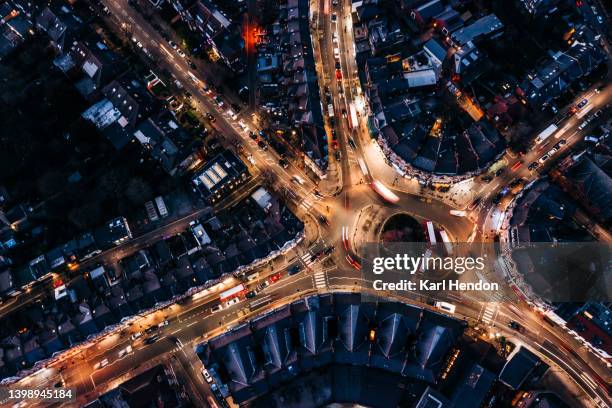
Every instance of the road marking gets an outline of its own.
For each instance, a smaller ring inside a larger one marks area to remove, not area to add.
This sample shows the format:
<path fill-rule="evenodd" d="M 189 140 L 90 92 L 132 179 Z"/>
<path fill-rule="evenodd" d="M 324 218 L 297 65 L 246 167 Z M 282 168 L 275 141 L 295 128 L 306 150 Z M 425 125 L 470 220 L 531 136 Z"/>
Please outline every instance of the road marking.
<path fill-rule="evenodd" d="M 307 212 L 309 212 L 311 208 L 312 210 L 313 205 L 310 201 L 306 200 L 304 200 L 300 202 L 300 207 L 301 207 Z"/>
<path fill-rule="evenodd" d="M 497 305 L 493 305 L 489 303 L 488 302 L 485 308 L 481 317 L 481 319 L 485 324 L 489 324 L 493 321 L 495 320 L 496 314 L 498 310 Z"/>
<path fill-rule="evenodd" d="M 170 59 L 174 59 L 174 56 L 162 45 L 160 45 L 161 50 L 166 53 L 169 57 Z"/>
<path fill-rule="evenodd" d="M 328 285 L 327 278 L 327 274 L 324 272 L 316 272 L 313 278 L 316 288 L 326 288 Z"/>

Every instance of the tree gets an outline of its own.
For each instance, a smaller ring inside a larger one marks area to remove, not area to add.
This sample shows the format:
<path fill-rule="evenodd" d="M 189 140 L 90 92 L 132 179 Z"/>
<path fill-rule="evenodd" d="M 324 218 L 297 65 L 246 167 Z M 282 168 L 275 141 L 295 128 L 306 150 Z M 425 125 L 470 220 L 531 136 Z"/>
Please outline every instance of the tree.
<path fill-rule="evenodd" d="M 81 230 L 88 229 L 93 227 L 100 223 L 101 211 L 100 205 L 96 201 L 92 201 L 80 207 L 74 209 L 69 212 L 68 217 L 71 223 Z"/>
<path fill-rule="evenodd" d="M 149 200 L 152 198 L 152 191 L 149 185 L 146 181 L 139 177 L 134 177 L 129 181 L 125 191 L 125 196 L 132 204 L 137 205 Z"/>

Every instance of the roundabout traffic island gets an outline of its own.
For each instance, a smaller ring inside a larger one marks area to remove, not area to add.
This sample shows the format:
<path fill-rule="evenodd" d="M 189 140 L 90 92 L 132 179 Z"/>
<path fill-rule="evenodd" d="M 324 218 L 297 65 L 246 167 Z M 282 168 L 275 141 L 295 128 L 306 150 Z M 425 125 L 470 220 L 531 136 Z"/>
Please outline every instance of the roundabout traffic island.
<path fill-rule="evenodd" d="M 388 218 L 383 225 L 379 236 L 379 240 L 382 245 L 386 243 L 411 242 L 425 242 L 425 236 L 422 225 L 412 216 L 406 213 L 398 213 Z"/>

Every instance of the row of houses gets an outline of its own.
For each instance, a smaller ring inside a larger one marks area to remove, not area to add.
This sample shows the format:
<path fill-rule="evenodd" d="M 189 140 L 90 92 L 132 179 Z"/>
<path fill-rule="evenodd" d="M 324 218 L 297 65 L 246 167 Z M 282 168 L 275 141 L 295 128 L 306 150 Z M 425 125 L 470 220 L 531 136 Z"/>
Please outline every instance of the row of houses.
<path fill-rule="evenodd" d="M 55 286 L 52 294 L 42 298 L 40 302 L 23 307 L 0 332 L 0 371 L 6 376 L 82 341 L 130 316 L 151 308 L 189 290 L 266 257 L 299 236 L 304 226 L 283 203 L 267 192 L 258 190 L 249 197 L 224 212 L 215 213 L 211 207 L 206 211 L 185 230 L 171 237 L 163 238 L 149 246 L 141 248 L 121 259 L 117 265 L 100 264 L 66 282 L 60 282 Z"/>
<path fill-rule="evenodd" d="M 486 69 L 487 64 L 477 46 L 480 41 L 494 39 L 503 33 L 503 25 L 494 13 L 475 18 L 471 14 L 461 15 L 451 7 L 436 1 L 429 2 L 401 1 L 391 8 L 393 14 L 376 2 L 365 2 L 354 7 L 356 20 L 354 31 L 361 82 L 368 100 L 371 130 L 379 136 L 379 141 L 388 159 L 405 172 L 426 176 L 431 173 L 450 176 L 478 172 L 485 168 L 503 152 L 506 144 L 498 131 L 488 120 L 479 106 L 461 87 L 466 87 Z"/>
<path fill-rule="evenodd" d="M 291 393 L 301 393 L 315 377 L 324 379 L 304 400 L 312 398 L 318 406 L 337 401 L 349 401 L 369 406 L 461 407 L 465 408 L 486 406 L 493 398 L 499 400 L 503 394 L 514 395 L 516 390 L 529 389 L 549 367 L 527 349 L 517 348 L 507 361 L 495 354 L 490 345 L 474 342 L 462 336 L 466 327 L 463 321 L 410 305 L 384 301 L 364 302 L 359 294 L 336 293 L 306 297 L 256 317 L 197 346 L 196 352 L 215 380 L 224 396 L 230 395 L 236 403 L 248 405 L 274 405 L 276 390 L 283 387 Z M 313 377 L 302 384 L 298 379 Z M 376 392 L 363 392 L 370 387 Z"/>
<path fill-rule="evenodd" d="M 37 282 L 45 280 L 55 274 L 70 270 L 80 263 L 106 250 L 122 244 L 133 237 L 127 220 L 123 217 L 118 217 L 109 221 L 105 224 L 93 230 L 84 232 L 78 237 L 37 256 L 27 264 L 2 268 L 0 263 L 0 297 L 17 296 Z"/>
<path fill-rule="evenodd" d="M 182 20 L 186 22 L 190 29 L 199 33 L 208 49 L 209 58 L 214 61 L 220 60 L 235 73 L 242 73 L 246 67 L 246 56 L 244 39 L 242 37 L 241 21 L 234 21 L 212 0 L 199 0 L 195 1 L 181 0 L 169 0 L 169 2 L 177 12 Z"/>
<path fill-rule="evenodd" d="M 174 113 L 166 108 L 168 101 L 157 98 L 149 89 L 150 84 L 129 70 L 123 58 L 112 50 L 112 45 L 95 32 L 86 30 L 86 25 L 68 6 L 61 3 L 55 3 L 43 9 L 36 19 L 36 27 L 47 34 L 57 54 L 53 62 L 55 67 L 64 73 L 73 83 L 75 87 L 85 100 L 92 102 L 91 106 L 83 112 L 82 117 L 94 124 L 100 134 L 106 138 L 117 150 L 124 149 L 129 142 L 138 142 L 144 151 L 163 169 L 171 175 L 180 175 L 201 163 L 201 142 L 180 125 Z"/>
<path fill-rule="evenodd" d="M 309 3 L 305 0 L 288 0 L 281 3 L 276 20 L 267 27 L 262 28 L 257 46 L 257 65 L 258 103 L 268 115 L 268 119 L 274 130 L 281 130 L 280 134 L 291 135 L 288 144 L 298 142 L 305 155 L 305 163 L 313 172 L 321 177 L 325 175 L 328 163 L 328 152 L 327 139 L 323 124 L 322 107 L 310 34 L 309 19 Z"/>

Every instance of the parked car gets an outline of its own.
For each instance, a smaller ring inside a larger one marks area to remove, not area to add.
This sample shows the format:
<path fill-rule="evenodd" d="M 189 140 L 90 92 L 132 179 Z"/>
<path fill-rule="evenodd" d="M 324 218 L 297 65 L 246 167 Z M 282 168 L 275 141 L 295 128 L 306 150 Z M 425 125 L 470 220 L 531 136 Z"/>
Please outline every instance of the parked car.
<path fill-rule="evenodd" d="M 528 166 L 528 171 L 529 169 L 531 171 L 536 169 L 541 165 L 537 162 L 533 162 Z"/>
<path fill-rule="evenodd" d="M 211 383 L 213 382 L 213 378 L 212 377 L 206 368 L 203 368 L 202 370 L 202 374 L 204 378 L 207 383 Z"/>

